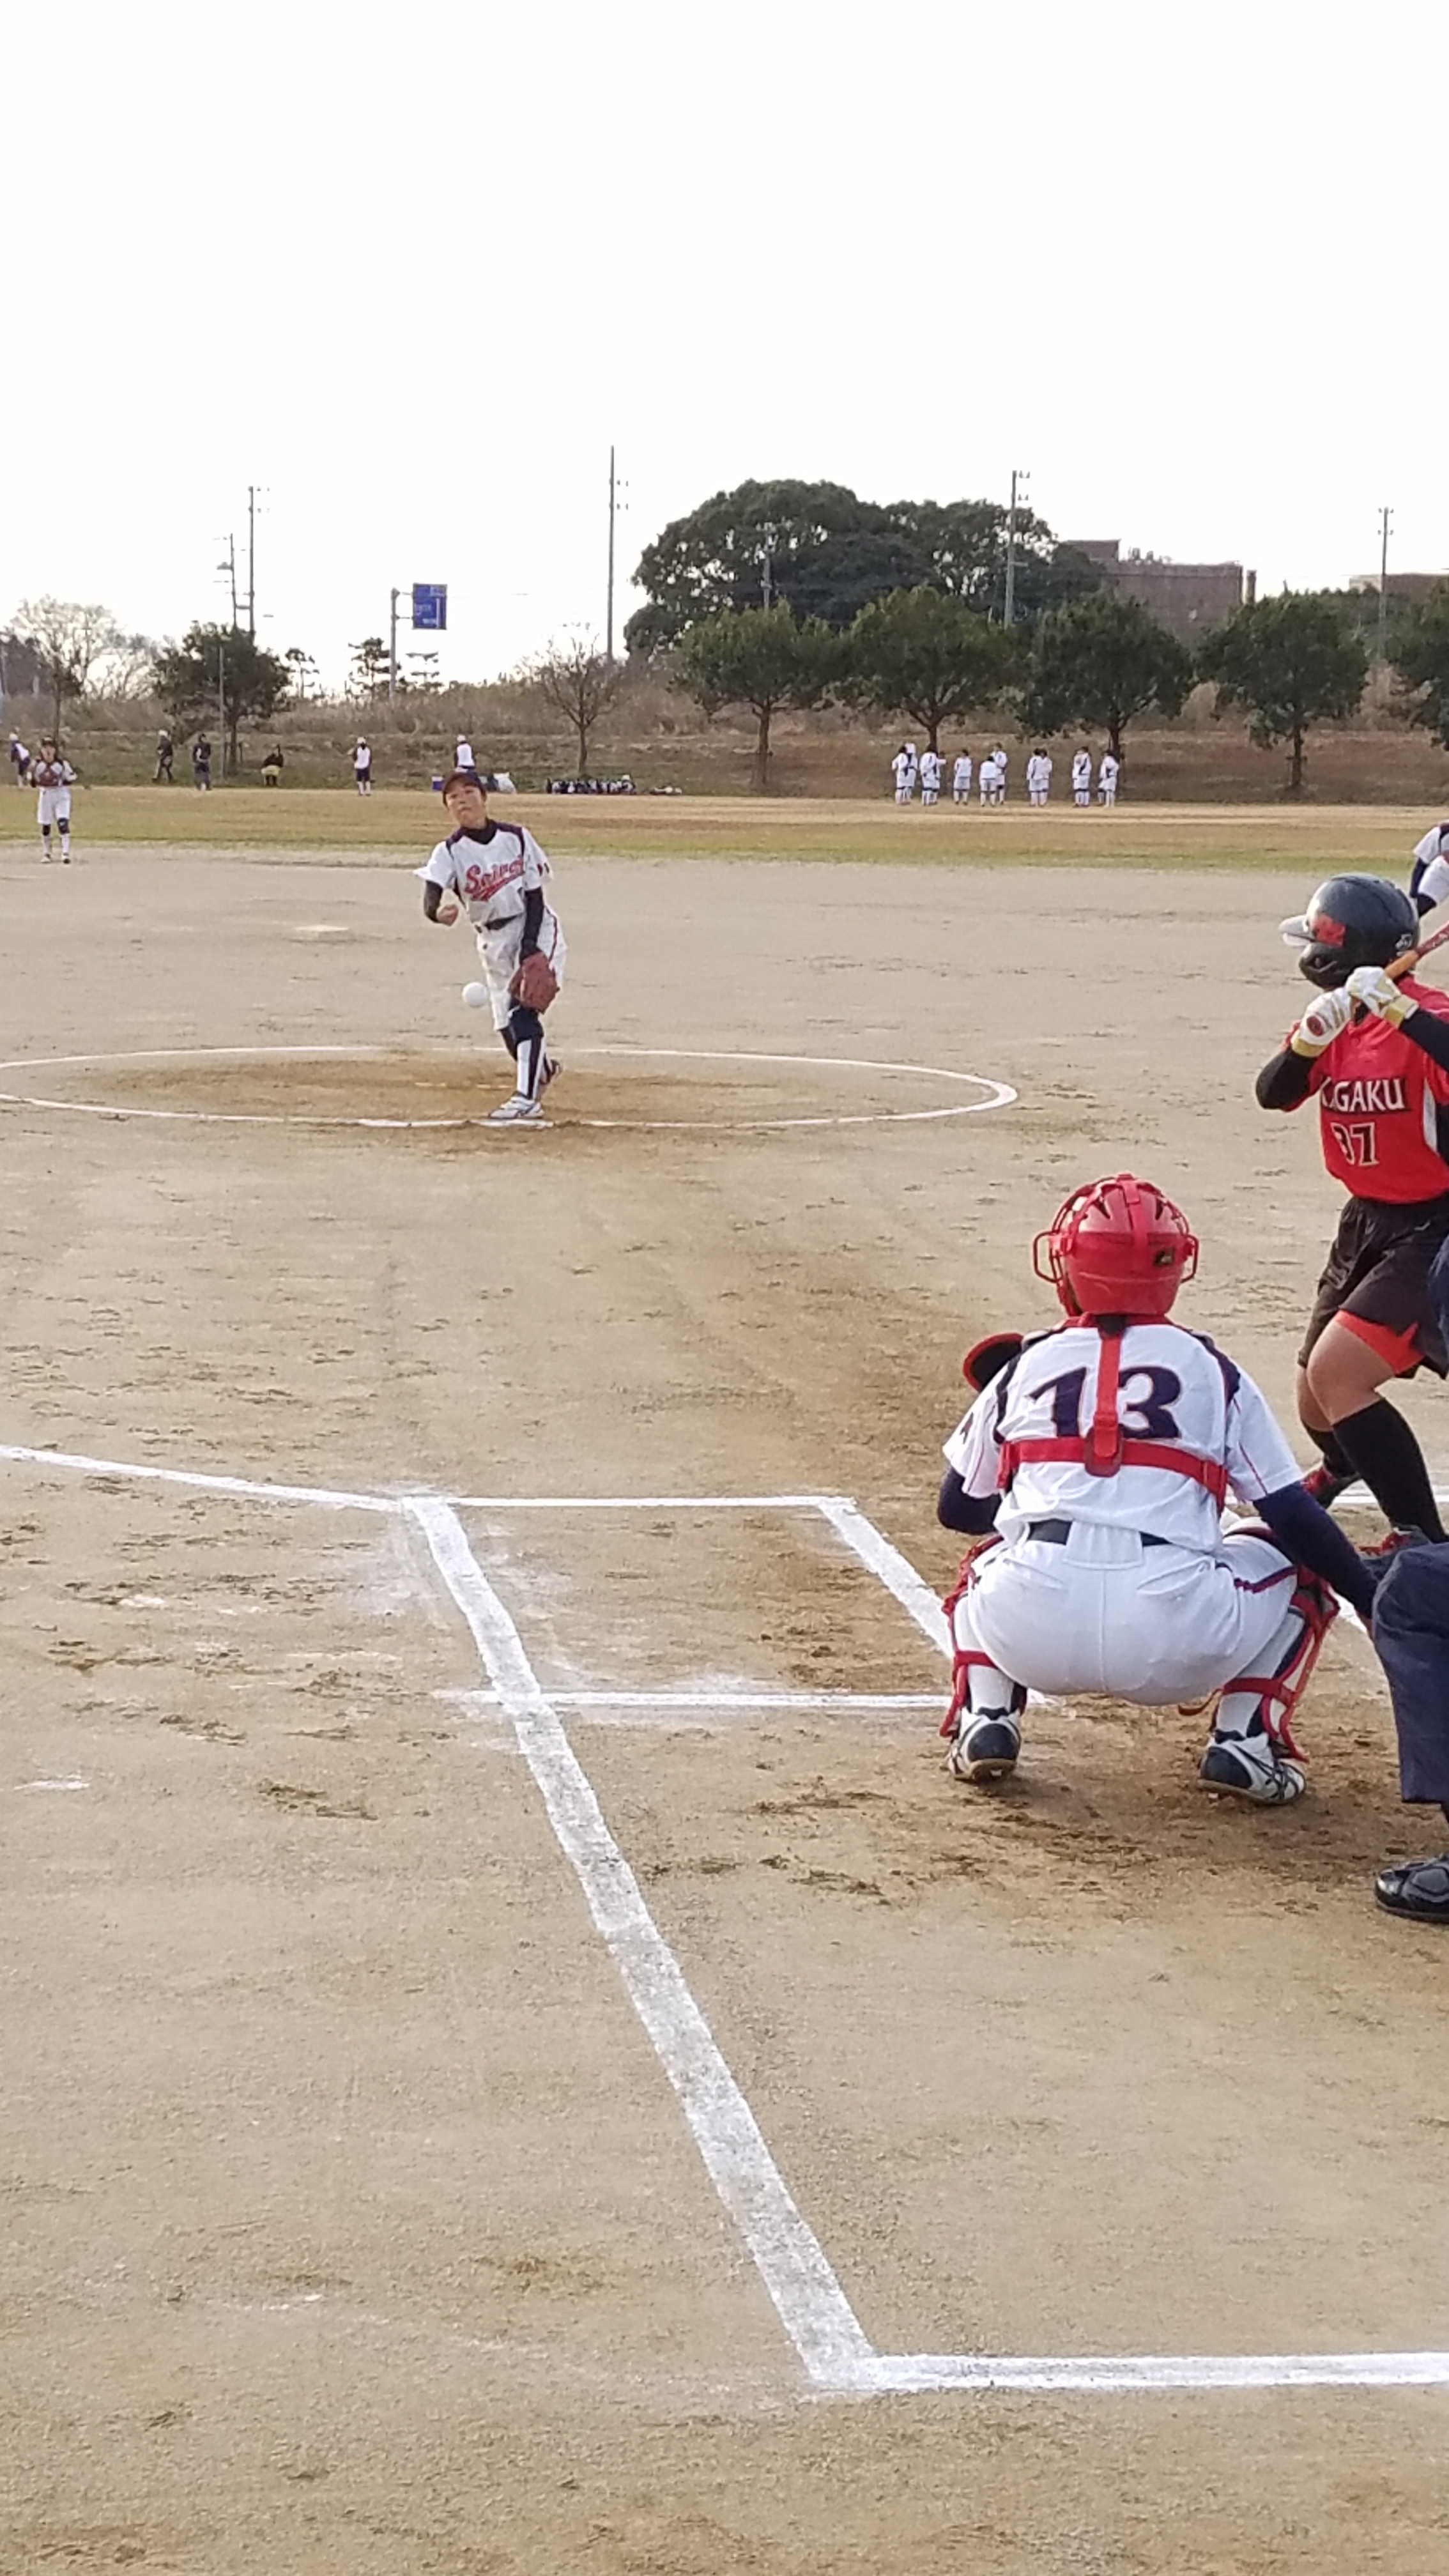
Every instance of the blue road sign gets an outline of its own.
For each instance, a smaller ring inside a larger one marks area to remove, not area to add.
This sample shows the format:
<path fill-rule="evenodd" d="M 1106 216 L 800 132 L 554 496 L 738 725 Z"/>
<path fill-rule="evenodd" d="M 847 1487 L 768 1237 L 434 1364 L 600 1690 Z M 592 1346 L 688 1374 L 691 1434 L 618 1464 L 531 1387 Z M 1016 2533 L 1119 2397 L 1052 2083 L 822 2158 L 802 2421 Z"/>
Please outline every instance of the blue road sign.
<path fill-rule="evenodd" d="M 412 625 L 415 630 L 447 631 L 447 584 L 414 583 L 412 587 Z"/>

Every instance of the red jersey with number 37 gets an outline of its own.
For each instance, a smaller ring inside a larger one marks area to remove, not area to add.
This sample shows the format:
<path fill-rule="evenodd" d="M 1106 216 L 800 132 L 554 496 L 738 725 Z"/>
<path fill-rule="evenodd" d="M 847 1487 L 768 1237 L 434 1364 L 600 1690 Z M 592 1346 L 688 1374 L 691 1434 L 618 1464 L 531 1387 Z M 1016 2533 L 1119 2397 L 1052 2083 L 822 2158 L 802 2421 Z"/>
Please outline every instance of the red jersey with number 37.
<path fill-rule="evenodd" d="M 1328 1172 L 1358 1198 L 1397 1204 L 1416 1203 L 1449 1194 L 1449 1073 L 1433 1062 L 1401 1028 L 1367 1014 L 1337 1037 L 1312 1065 L 1309 1090 L 1319 1101 L 1324 1159 Z M 1440 1020 L 1449 1020 L 1449 996 L 1404 976 L 1398 989 Z"/>

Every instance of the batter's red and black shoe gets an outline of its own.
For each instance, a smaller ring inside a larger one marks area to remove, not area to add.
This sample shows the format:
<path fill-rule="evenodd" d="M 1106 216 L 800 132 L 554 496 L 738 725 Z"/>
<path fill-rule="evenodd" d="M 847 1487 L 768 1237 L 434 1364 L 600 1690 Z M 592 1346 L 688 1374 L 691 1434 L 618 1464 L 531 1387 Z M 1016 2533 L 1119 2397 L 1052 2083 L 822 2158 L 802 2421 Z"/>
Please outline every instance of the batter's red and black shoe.
<path fill-rule="evenodd" d="M 1347 1492 L 1358 1479 L 1352 1474 L 1345 1476 L 1335 1473 L 1324 1461 L 1306 1473 L 1302 1481 L 1306 1491 L 1324 1510 L 1331 1510 L 1336 1502 Z"/>
<path fill-rule="evenodd" d="M 1359 1554 L 1370 1563 L 1380 1564 L 1405 1549 L 1435 1544 L 1427 1533 L 1413 1525 L 1402 1525 L 1391 1529 L 1383 1539 L 1359 1550 Z"/>

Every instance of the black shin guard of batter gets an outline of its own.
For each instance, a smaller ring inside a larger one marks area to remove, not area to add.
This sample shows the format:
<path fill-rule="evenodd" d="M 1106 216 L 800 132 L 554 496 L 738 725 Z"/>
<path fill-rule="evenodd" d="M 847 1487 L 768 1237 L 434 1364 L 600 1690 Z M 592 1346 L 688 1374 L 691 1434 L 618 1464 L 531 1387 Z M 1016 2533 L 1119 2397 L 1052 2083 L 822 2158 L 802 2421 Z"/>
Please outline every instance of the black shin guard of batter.
<path fill-rule="evenodd" d="M 1358 1472 L 1333 1429 L 1316 1429 L 1310 1425 L 1305 1425 L 1308 1435 L 1319 1450 L 1326 1466 L 1333 1476 L 1351 1480 Z"/>
<path fill-rule="evenodd" d="M 1378 1397 L 1367 1406 L 1334 1426 L 1335 1434 L 1351 1464 L 1394 1527 L 1415 1527 L 1437 1542 L 1445 1538 L 1424 1458 L 1411 1426 L 1392 1404 Z"/>

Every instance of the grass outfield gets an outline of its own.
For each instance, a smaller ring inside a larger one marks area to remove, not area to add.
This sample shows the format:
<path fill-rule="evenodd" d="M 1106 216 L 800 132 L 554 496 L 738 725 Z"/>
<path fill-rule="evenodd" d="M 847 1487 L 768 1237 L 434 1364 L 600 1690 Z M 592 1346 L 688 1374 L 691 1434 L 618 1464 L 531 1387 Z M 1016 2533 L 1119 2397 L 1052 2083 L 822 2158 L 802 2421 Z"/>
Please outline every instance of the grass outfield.
<path fill-rule="evenodd" d="M 978 808 L 898 809 L 888 800 L 706 798 L 562 799 L 519 796 L 497 799 L 498 813 L 526 821 L 559 856 L 601 854 L 668 858 L 702 856 L 959 863 L 965 861 L 1159 867 L 1290 867 L 1313 877 L 1350 867 L 1401 876 L 1427 819 L 1424 808 L 1157 805 L 1081 811 L 1062 801 L 1039 813 L 1019 803 L 991 813 Z M 205 798 L 182 786 L 82 788 L 74 799 L 77 848 L 111 844 L 364 854 L 427 850 L 439 835 L 443 816 L 438 798 L 421 791 L 380 791 L 364 802 L 349 790 L 225 789 Z M 36 842 L 35 808 L 29 792 L 0 792 L 0 840 Z"/>

